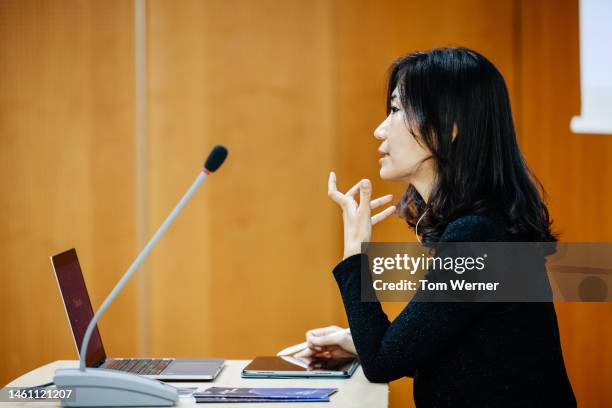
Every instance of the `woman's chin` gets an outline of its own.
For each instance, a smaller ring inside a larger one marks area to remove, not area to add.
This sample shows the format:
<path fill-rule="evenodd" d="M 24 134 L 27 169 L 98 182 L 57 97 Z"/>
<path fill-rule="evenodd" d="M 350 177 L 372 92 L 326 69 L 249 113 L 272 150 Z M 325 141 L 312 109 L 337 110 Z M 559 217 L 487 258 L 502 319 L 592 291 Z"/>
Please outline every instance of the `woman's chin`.
<path fill-rule="evenodd" d="M 380 170 L 379 173 L 379 177 L 384 181 L 397 181 L 398 179 L 395 175 L 383 166 Z"/>
<path fill-rule="evenodd" d="M 405 182 L 411 178 L 410 175 L 404 174 L 398 174 L 397 172 L 389 171 L 391 170 L 382 166 L 379 172 L 379 176 L 381 180 L 385 181 L 400 182 Z"/>

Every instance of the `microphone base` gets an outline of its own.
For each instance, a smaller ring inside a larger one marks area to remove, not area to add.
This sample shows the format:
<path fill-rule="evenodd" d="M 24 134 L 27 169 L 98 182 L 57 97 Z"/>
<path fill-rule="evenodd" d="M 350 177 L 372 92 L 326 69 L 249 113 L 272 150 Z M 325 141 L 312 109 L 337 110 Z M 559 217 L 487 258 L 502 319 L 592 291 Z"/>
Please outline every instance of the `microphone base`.
<path fill-rule="evenodd" d="M 96 368 L 86 368 L 84 372 L 77 368 L 70 368 L 66 369 L 56 369 L 54 377 L 54 383 L 58 389 L 72 390 L 72 394 L 69 398 L 62 400 L 62 406 L 71 407 L 97 407 L 104 406 L 108 407 L 129 406 L 174 406 L 179 397 L 177 389 L 160 381 L 120 371 Z"/>

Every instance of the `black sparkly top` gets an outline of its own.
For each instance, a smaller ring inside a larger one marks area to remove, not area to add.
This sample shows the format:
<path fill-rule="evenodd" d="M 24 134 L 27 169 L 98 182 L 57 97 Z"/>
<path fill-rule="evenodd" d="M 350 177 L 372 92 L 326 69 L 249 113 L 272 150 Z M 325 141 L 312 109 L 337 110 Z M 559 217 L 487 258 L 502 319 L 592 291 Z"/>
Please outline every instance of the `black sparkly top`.
<path fill-rule="evenodd" d="M 361 262 L 368 262 L 364 254 L 358 254 L 345 259 L 336 266 L 333 272 L 341 293 L 355 346 L 366 377 L 372 382 L 389 382 L 406 376 L 414 378 L 414 397 L 417 407 L 575 407 L 576 401 L 564 365 L 555 310 L 552 303 L 443 303 L 409 302 L 393 322 L 389 321 L 379 302 L 361 302 Z M 500 223 L 491 218 L 483 216 L 465 216 L 447 225 L 440 242 L 478 242 L 505 241 L 507 236 Z"/>

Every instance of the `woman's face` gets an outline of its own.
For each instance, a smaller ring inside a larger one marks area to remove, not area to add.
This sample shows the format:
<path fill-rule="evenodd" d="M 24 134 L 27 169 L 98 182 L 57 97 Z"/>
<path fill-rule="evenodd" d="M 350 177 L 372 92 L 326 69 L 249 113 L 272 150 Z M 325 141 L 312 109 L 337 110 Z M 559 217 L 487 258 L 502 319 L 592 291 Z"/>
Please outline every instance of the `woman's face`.
<path fill-rule="evenodd" d="M 382 157 L 379 161 L 380 165 L 380 176 L 383 180 L 402 181 L 412 184 L 426 177 L 430 177 L 432 170 L 432 160 L 423 160 L 431 156 L 429 150 L 417 142 L 416 136 L 411 133 L 407 125 L 405 111 L 401 104 L 397 86 L 392 93 L 391 100 L 391 109 L 390 113 L 374 132 L 374 136 L 382 142 L 378 150 Z"/>

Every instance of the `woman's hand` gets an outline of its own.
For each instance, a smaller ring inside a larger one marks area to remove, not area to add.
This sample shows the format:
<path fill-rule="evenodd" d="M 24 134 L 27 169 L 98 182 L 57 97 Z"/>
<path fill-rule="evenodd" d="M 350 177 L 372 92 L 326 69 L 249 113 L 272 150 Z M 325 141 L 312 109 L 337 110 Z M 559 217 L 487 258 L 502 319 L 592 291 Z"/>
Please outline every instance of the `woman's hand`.
<path fill-rule="evenodd" d="M 330 358 L 353 357 L 357 354 L 355 348 L 349 329 L 344 329 L 337 326 L 331 326 L 327 327 L 310 330 L 306 333 L 306 339 L 309 347 L 296 354 L 295 357 Z"/>
<path fill-rule="evenodd" d="M 391 201 L 393 195 L 387 195 L 370 201 L 372 190 L 371 182 L 365 178 L 356 184 L 344 194 L 338 191 L 336 185 L 336 175 L 331 171 L 328 182 L 328 196 L 338 204 L 342 208 L 344 231 L 344 259 L 361 252 L 361 242 L 370 242 L 371 236 L 372 226 L 388 217 L 395 212 L 395 206 L 391 206 L 371 217 L 371 210 L 383 205 Z M 354 197 L 359 190 L 360 194 L 360 200 L 358 205 Z"/>

